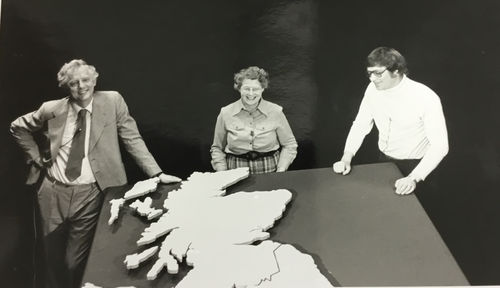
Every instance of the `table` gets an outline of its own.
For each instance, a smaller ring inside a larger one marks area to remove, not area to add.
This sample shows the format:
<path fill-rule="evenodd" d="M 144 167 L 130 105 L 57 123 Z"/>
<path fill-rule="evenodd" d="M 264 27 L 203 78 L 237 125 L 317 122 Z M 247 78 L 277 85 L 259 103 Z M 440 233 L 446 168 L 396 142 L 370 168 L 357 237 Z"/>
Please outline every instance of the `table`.
<path fill-rule="evenodd" d="M 356 165 L 348 176 L 337 175 L 329 168 L 302 170 L 251 176 L 229 188 L 228 193 L 240 191 L 259 191 L 285 188 L 292 192 L 293 198 L 283 216 L 270 231 L 272 240 L 293 245 L 299 250 L 312 256 L 321 272 L 336 286 L 405 286 L 470 285 L 414 194 L 402 197 L 394 193 L 393 184 L 401 175 L 395 165 L 391 163 Z M 112 287 L 133 285 L 137 287 L 171 287 L 179 282 L 190 268 L 182 265 L 178 275 L 170 275 L 164 270 L 155 281 L 147 281 L 146 275 L 156 258 L 152 257 L 137 269 L 128 271 L 123 263 L 126 255 L 142 251 L 144 247 L 138 248 L 135 243 L 143 230 L 150 222 L 137 216 L 128 208 L 122 208 L 119 219 L 111 226 L 106 225 L 110 215 L 109 200 L 121 197 L 130 186 L 108 189 L 83 280 L 104 287 Z M 149 195 L 153 200 L 153 207 L 161 207 L 169 191 L 178 188 L 179 184 L 159 186 L 158 191 Z M 162 237 L 155 244 L 161 244 Z"/>

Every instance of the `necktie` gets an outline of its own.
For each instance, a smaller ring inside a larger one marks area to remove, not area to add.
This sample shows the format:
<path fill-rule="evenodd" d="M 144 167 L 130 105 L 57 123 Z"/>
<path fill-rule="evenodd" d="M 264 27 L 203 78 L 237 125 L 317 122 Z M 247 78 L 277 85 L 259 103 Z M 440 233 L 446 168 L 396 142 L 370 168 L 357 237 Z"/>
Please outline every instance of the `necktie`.
<path fill-rule="evenodd" d="M 81 172 L 82 160 L 85 156 L 85 146 L 86 124 L 86 109 L 81 109 L 78 114 L 77 123 L 77 129 L 73 138 L 68 159 L 66 168 L 65 173 L 67 177 L 70 181 L 73 181 L 80 176 Z"/>

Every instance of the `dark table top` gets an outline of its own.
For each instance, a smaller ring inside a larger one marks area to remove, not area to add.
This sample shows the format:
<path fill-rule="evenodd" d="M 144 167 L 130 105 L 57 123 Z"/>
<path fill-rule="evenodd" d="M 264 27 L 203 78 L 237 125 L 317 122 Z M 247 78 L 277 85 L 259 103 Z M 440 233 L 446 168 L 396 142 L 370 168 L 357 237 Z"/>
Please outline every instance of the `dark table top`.
<path fill-rule="evenodd" d="M 321 272 L 336 286 L 420 286 L 443 285 L 468 285 L 467 281 L 444 242 L 414 195 L 400 196 L 394 193 L 393 184 L 401 175 L 396 166 L 390 163 L 354 166 L 350 174 L 346 176 L 337 175 L 329 168 L 302 170 L 251 176 L 229 188 L 228 193 L 240 191 L 263 191 L 283 188 L 292 191 L 293 197 L 283 216 L 271 230 L 271 240 L 293 245 L 299 250 L 312 256 Z M 136 243 L 145 227 L 149 226 L 149 221 L 136 215 L 130 208 L 124 206 L 120 211 L 120 216 L 112 226 L 106 225 L 110 215 L 109 200 L 121 197 L 130 186 L 108 189 L 83 281 L 106 287 L 128 286 L 145 287 L 172 287 L 182 279 L 189 268 L 182 265 L 178 275 L 169 275 L 164 268 L 156 280 L 150 281 L 145 277 L 155 260 L 156 256 L 141 264 L 139 268 L 128 271 L 123 261 L 127 255 L 140 252 L 151 245 L 160 245 L 164 237 L 146 247 L 137 247 Z M 157 192 L 147 195 L 153 198 L 153 207 L 161 207 L 169 191 L 178 188 L 179 184 L 159 186 Z"/>

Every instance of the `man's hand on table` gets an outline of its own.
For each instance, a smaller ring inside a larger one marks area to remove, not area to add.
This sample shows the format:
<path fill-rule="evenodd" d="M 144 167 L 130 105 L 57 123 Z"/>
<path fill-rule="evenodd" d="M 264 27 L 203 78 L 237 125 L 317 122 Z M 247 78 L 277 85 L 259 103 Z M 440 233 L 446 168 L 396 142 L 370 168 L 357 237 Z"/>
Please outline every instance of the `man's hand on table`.
<path fill-rule="evenodd" d="M 173 183 L 181 182 L 182 180 L 182 179 L 175 176 L 164 174 L 166 173 L 161 173 L 158 177 L 160 181 L 160 183 L 166 184 Z"/>
<path fill-rule="evenodd" d="M 401 178 L 397 180 L 396 179 L 395 186 L 396 189 L 395 193 L 401 195 L 406 195 L 411 193 L 415 190 L 417 183 L 412 177 L 408 176 L 407 177 Z"/>
<path fill-rule="evenodd" d="M 334 172 L 339 174 L 346 175 L 351 171 L 351 161 L 354 155 L 351 153 L 345 152 L 341 160 L 336 162 L 333 164 L 333 168 Z"/>
<path fill-rule="evenodd" d="M 351 168 L 351 164 L 343 161 L 338 161 L 333 164 L 333 168 L 334 172 L 339 174 L 346 175 L 350 172 Z"/>

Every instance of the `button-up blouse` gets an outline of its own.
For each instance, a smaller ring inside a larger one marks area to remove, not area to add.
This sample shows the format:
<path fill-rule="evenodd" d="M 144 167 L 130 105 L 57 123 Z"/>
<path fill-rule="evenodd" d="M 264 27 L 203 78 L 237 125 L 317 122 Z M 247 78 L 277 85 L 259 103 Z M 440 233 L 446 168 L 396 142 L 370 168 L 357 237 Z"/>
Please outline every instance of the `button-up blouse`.
<path fill-rule="evenodd" d="M 216 171 L 227 170 L 226 157 L 226 153 L 239 155 L 244 154 L 250 151 L 265 152 L 281 149 L 279 160 L 277 167 L 278 171 L 285 171 L 295 158 L 297 153 L 297 143 L 289 124 L 280 106 L 263 99 L 260 102 L 256 110 L 252 112 L 246 111 L 241 99 L 222 108 L 217 118 L 214 135 L 214 139 L 211 149 L 212 166 Z"/>

